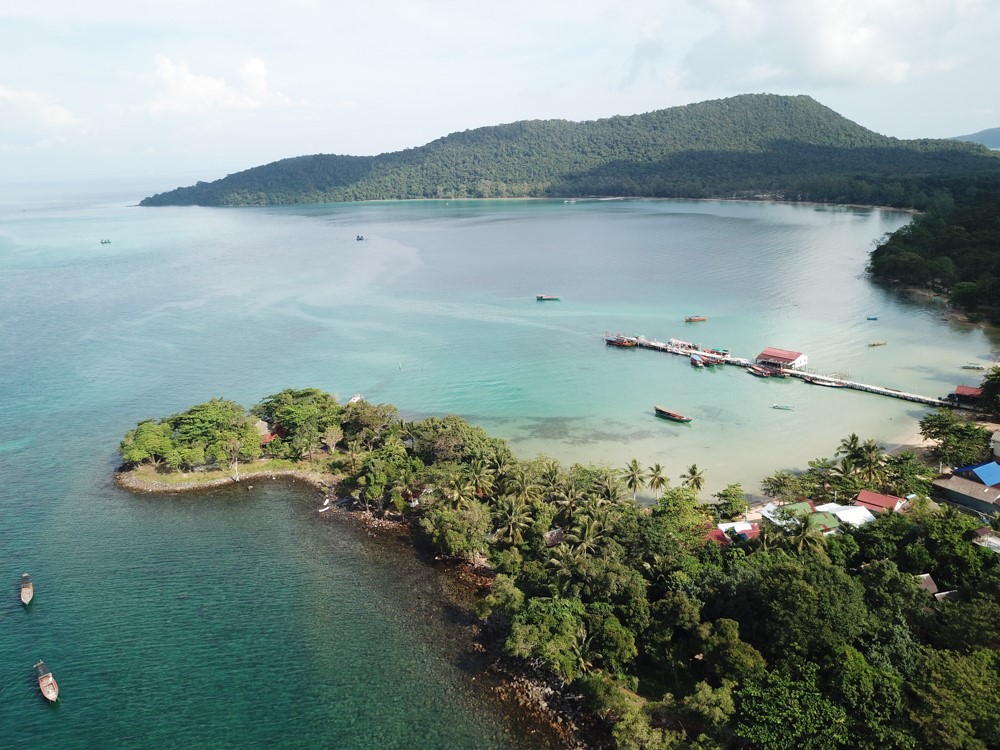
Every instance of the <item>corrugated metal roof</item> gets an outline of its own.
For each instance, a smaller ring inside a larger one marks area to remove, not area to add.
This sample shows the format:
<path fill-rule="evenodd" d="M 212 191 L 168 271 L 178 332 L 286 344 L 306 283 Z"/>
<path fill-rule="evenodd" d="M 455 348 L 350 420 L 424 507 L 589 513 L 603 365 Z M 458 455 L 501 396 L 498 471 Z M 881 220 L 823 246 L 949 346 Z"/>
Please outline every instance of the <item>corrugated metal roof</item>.
<path fill-rule="evenodd" d="M 955 394 L 961 396 L 978 398 L 982 396 L 982 389 L 979 387 L 973 387 L 962 385 L 958 385 L 955 390 Z"/>
<path fill-rule="evenodd" d="M 802 352 L 798 352 L 771 347 L 767 347 L 757 357 L 758 360 L 764 359 L 768 360 L 792 362 L 802 356 Z"/>

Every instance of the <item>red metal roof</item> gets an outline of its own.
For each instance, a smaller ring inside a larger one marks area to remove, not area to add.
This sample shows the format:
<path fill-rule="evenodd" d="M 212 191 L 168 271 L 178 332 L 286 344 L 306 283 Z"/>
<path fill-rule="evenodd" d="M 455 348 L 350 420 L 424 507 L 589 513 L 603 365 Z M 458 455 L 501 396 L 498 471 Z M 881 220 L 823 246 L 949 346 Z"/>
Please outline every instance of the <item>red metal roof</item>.
<path fill-rule="evenodd" d="M 900 508 L 905 501 L 902 497 L 877 493 L 867 490 L 862 490 L 857 494 L 855 505 L 865 507 L 874 512 L 879 513 Z"/>
<path fill-rule="evenodd" d="M 771 347 L 768 347 L 757 356 L 757 360 L 765 360 L 785 362 L 791 363 L 803 355 L 799 352 Z"/>
<path fill-rule="evenodd" d="M 982 389 L 979 387 L 973 387 L 961 385 L 956 386 L 955 393 L 960 396 L 978 398 L 982 396 Z"/>

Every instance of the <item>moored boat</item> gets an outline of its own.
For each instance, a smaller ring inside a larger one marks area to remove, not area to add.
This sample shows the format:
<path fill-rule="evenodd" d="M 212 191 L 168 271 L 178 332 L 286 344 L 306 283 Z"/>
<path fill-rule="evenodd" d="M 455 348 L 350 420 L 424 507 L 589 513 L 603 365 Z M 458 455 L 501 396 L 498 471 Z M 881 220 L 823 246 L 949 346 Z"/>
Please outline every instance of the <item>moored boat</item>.
<path fill-rule="evenodd" d="M 638 346 L 638 339 L 636 338 L 629 337 L 619 334 L 611 336 L 605 336 L 605 340 L 607 345 L 623 348 L 633 348 Z"/>
<path fill-rule="evenodd" d="M 702 315 L 696 315 L 690 316 L 685 317 L 685 322 L 700 322 L 707 321 L 707 317 Z"/>
<path fill-rule="evenodd" d="M 42 694 L 48 701 L 53 702 L 58 699 L 59 689 L 57 683 L 45 664 L 41 660 L 34 665 L 37 675 L 39 688 Z"/>
<path fill-rule="evenodd" d="M 867 316 L 867 320 L 870 321 L 876 321 L 878 320 L 878 316 Z"/>
<path fill-rule="evenodd" d="M 670 411 L 659 405 L 654 405 L 654 411 L 656 416 L 670 420 L 683 423 L 687 423 L 692 421 L 692 418 L 684 416 L 675 412 Z"/>
<path fill-rule="evenodd" d="M 25 572 L 22 576 L 20 592 L 20 600 L 24 605 L 28 605 L 32 600 L 34 592 L 33 583 L 29 574 Z"/>
<path fill-rule="evenodd" d="M 803 380 L 808 383 L 827 387 L 840 388 L 848 387 L 845 382 L 821 377 L 805 376 Z"/>
<path fill-rule="evenodd" d="M 561 297 L 552 295 L 539 294 L 535 296 L 537 301 L 559 301 Z"/>
<path fill-rule="evenodd" d="M 771 377 L 773 373 L 767 369 L 757 365 L 749 365 L 746 369 L 747 372 L 755 376 L 764 378 Z"/>
<path fill-rule="evenodd" d="M 699 367 L 700 368 L 705 366 L 705 362 L 701 356 L 697 354 L 690 354 L 690 364 L 695 367 Z"/>
<path fill-rule="evenodd" d="M 870 347 L 876 347 L 883 346 L 887 345 L 888 341 L 878 341 L 874 342 L 870 342 L 868 345 Z"/>
<path fill-rule="evenodd" d="M 985 370 L 986 368 L 983 364 L 970 362 L 962 365 L 962 369 L 979 370 Z"/>
<path fill-rule="evenodd" d="M 793 410 L 793 406 L 789 405 L 776 404 L 772 404 L 771 407 L 772 409 L 781 410 Z"/>

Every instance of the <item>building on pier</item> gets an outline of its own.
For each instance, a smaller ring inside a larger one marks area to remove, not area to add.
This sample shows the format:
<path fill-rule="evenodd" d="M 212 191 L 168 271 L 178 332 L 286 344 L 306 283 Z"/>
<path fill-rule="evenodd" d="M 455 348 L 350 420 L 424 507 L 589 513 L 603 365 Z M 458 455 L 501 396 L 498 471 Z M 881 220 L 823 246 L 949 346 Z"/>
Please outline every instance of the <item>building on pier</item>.
<path fill-rule="evenodd" d="M 808 360 L 807 356 L 803 353 L 771 347 L 768 347 L 756 356 L 756 363 L 764 365 L 779 368 L 787 368 L 798 369 L 803 367 L 807 364 Z"/>

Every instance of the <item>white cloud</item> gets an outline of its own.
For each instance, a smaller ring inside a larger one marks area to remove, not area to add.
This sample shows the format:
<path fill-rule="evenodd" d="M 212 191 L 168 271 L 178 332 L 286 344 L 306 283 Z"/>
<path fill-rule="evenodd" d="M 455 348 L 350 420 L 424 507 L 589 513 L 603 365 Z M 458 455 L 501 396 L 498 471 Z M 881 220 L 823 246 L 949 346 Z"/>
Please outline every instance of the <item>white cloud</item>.
<path fill-rule="evenodd" d="M 155 114 L 187 114 L 223 109 L 247 110 L 287 102 L 285 97 L 269 92 L 266 65 L 258 58 L 251 58 L 242 65 L 239 72 L 241 83 L 239 87 L 232 86 L 223 79 L 192 72 L 185 61 L 176 62 L 161 54 L 155 58 L 156 68 L 154 77 L 160 88 L 159 92 L 146 109 Z"/>
<path fill-rule="evenodd" d="M 77 119 L 70 110 L 50 101 L 46 95 L 33 91 L 14 89 L 0 84 L 0 105 L 3 109 L 12 108 L 14 119 L 27 118 L 47 126 L 60 126 L 76 124 Z"/>

